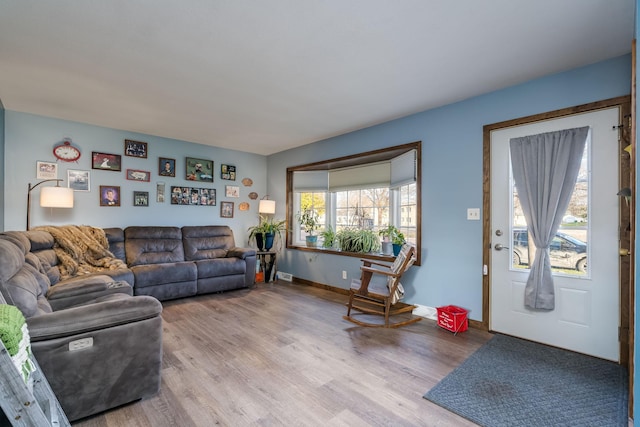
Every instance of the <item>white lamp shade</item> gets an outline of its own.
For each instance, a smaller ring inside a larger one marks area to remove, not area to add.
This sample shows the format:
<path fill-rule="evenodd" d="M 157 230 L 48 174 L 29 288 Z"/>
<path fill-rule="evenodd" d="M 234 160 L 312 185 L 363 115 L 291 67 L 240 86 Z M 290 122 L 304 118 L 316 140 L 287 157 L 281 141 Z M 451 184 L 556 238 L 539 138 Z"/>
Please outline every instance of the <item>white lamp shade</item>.
<path fill-rule="evenodd" d="M 264 199 L 266 200 L 260 200 L 259 205 L 259 213 L 264 214 L 275 214 L 276 206 L 276 202 L 273 200 L 268 200 Z"/>
<path fill-rule="evenodd" d="M 68 208 L 73 208 L 74 204 L 74 190 L 70 188 L 60 187 L 42 187 L 40 194 L 40 206 L 43 207 Z"/>

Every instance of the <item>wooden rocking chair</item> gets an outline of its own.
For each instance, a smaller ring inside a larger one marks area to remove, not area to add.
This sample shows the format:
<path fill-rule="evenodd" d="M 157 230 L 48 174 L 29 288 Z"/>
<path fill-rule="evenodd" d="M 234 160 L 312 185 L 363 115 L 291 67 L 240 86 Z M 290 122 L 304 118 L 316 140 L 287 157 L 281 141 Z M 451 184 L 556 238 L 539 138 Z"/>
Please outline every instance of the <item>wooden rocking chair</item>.
<path fill-rule="evenodd" d="M 410 313 L 416 306 L 399 302 L 404 292 L 399 280 L 402 275 L 415 261 L 415 248 L 405 243 L 392 265 L 362 259 L 361 279 L 354 279 L 351 284 L 349 298 L 347 315 L 342 318 L 362 326 L 375 327 L 384 327 L 388 328 L 404 326 L 421 320 L 421 317 L 415 316 L 391 324 L 388 317 L 403 313 Z M 376 323 L 368 322 L 354 318 L 351 310 L 356 310 L 366 315 L 379 315 L 384 316 L 384 323 Z M 371 280 L 374 274 L 380 274 L 387 277 L 386 283 L 379 283 Z"/>

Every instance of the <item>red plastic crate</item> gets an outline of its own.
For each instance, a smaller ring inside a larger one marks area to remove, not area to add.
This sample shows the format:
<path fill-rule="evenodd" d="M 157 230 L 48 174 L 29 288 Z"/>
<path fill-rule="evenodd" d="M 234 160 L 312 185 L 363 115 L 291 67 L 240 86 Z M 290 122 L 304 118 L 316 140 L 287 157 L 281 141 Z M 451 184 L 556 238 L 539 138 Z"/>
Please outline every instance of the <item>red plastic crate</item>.
<path fill-rule="evenodd" d="M 468 310 L 454 305 L 449 305 L 447 306 L 437 307 L 437 322 L 439 326 L 452 332 L 456 333 L 466 331 L 468 328 Z"/>

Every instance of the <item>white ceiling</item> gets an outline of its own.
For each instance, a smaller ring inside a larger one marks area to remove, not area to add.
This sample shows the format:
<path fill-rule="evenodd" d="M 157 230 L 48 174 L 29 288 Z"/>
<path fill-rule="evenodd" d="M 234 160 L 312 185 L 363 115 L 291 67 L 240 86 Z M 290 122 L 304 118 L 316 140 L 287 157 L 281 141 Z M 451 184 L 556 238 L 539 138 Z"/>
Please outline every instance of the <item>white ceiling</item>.
<path fill-rule="evenodd" d="M 634 0 L 454 0 L 54 0 L 1 0 L 0 5 L 0 98 L 6 109 L 71 120 L 261 154 L 274 153 L 492 91 L 542 76 L 630 53 L 634 27 Z"/>

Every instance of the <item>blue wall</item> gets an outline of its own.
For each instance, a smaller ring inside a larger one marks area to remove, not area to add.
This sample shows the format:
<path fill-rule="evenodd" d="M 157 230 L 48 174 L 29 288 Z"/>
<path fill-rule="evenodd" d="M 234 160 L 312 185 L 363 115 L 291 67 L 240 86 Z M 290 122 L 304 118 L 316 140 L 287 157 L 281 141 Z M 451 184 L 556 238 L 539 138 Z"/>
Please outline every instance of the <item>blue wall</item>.
<path fill-rule="evenodd" d="M 460 102 L 269 156 L 268 163 L 268 191 L 277 201 L 277 217 L 285 217 L 285 183 L 287 167 L 308 163 L 419 140 L 423 141 L 422 166 L 423 235 L 422 240 L 423 255 L 422 266 L 411 269 L 403 281 L 408 302 L 434 307 L 447 304 L 455 304 L 471 310 L 469 318 L 481 320 L 482 293 L 482 222 L 466 220 L 466 208 L 482 206 L 482 163 L 483 125 L 629 94 L 631 77 L 630 54 L 614 59 L 543 78 Z M 279 269 L 308 280 L 347 289 L 351 279 L 359 276 L 359 259 L 287 249 L 279 264 Z M 348 280 L 342 280 L 341 270 L 348 271 Z"/>
<path fill-rule="evenodd" d="M 5 136 L 4 189 L 5 193 L 4 226 L 6 230 L 24 230 L 26 226 L 26 196 L 28 183 L 36 184 L 36 161 L 56 161 L 51 151 L 54 145 L 67 136 L 83 151 L 78 163 L 59 162 L 58 178 L 67 180 L 66 169 L 90 170 L 91 192 L 75 192 L 75 205 L 73 209 L 52 209 L 39 207 L 39 188 L 32 192 L 31 225 L 56 224 L 86 224 L 103 227 L 123 227 L 131 225 L 187 225 L 226 224 L 232 227 L 238 244 L 246 243 L 246 229 L 257 222 L 258 200 L 250 200 L 248 194 L 255 191 L 262 198 L 266 189 L 266 158 L 263 156 L 187 142 L 16 112 L 7 110 L 5 114 Z M 170 204 L 170 186 L 187 186 L 217 189 L 217 206 L 182 206 Z M 185 180 L 185 157 L 214 160 L 214 183 L 206 183 Z M 91 151 L 122 154 L 122 172 L 117 172 L 91 169 Z M 99 189 L 100 185 L 121 186 L 121 207 L 99 207 Z M 124 156 L 124 138 L 148 142 L 148 159 Z M 176 177 L 162 177 L 158 175 L 158 157 L 176 158 Z M 125 179 L 125 169 L 137 169 L 151 172 L 151 182 L 138 182 Z M 148 191 L 150 195 L 150 207 L 133 207 L 133 191 Z M 220 164 L 236 165 L 237 181 L 220 180 Z M 220 218 L 220 204 L 222 200 L 235 202 L 234 219 Z M 165 183 L 165 203 L 156 203 L 156 184 L 159 180 Z M 225 185 L 240 186 L 240 198 L 225 198 Z M 249 202 L 251 207 L 249 211 L 239 211 L 238 202 Z M 245 177 L 251 178 L 254 184 L 247 188 L 240 181 Z"/>

